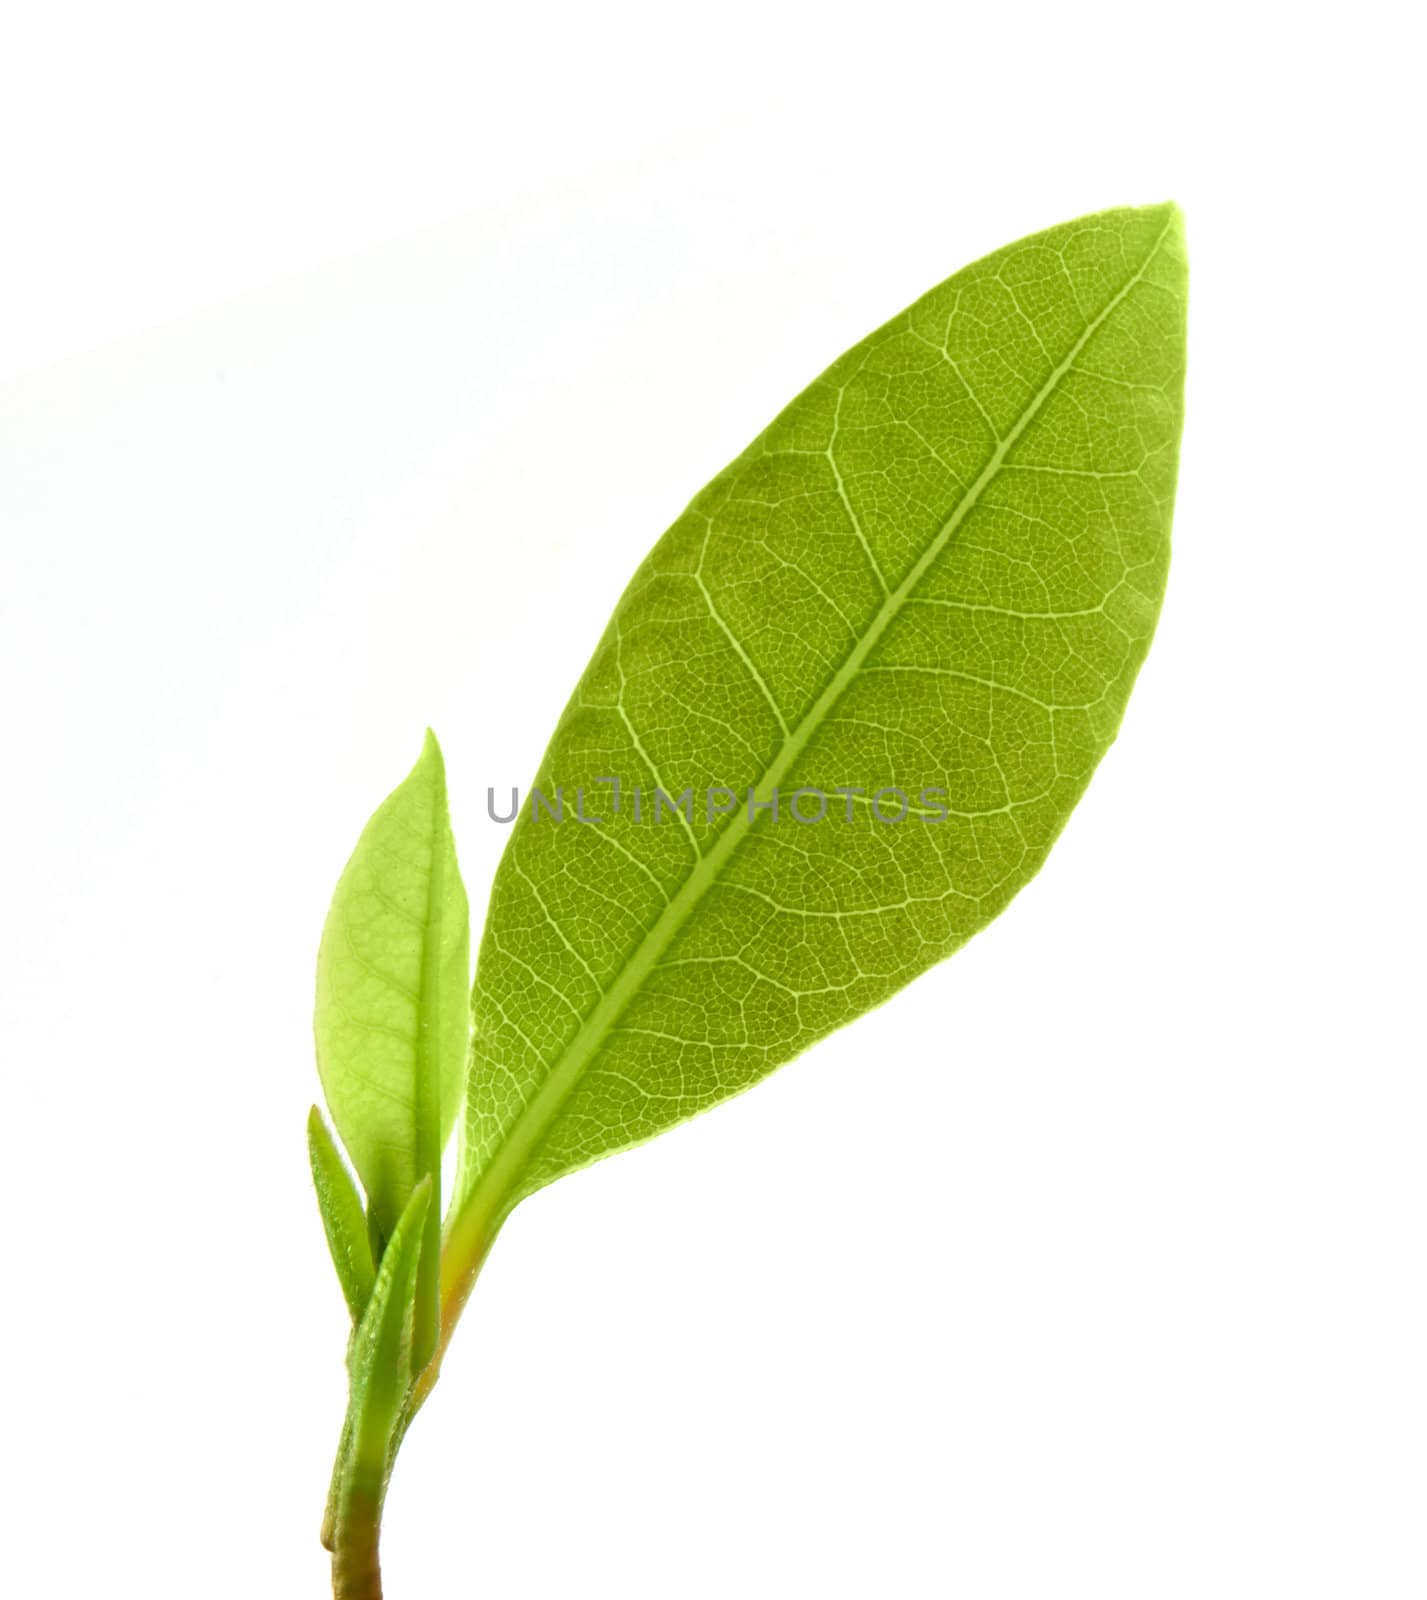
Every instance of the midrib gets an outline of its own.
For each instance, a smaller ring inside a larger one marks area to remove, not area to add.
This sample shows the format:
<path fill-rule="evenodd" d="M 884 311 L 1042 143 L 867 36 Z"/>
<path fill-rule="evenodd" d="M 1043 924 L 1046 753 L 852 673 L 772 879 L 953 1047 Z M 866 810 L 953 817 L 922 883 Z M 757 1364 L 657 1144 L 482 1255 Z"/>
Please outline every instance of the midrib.
<path fill-rule="evenodd" d="M 469 1191 L 450 1227 L 452 1266 L 459 1272 L 462 1243 L 483 1251 L 526 1164 L 620 1016 L 752 828 L 746 806 L 740 810 L 697 864 L 555 1063 Z M 848 688 L 891 622 L 974 508 L 1014 447 L 1098 330 L 1139 283 L 1173 225 L 1172 215 L 1137 270 L 1094 318 L 994 450 L 983 469 L 901 583 L 888 594 L 869 627 L 809 711 L 789 735 L 756 786 L 759 799 L 766 799 L 782 780 Z"/>
<path fill-rule="evenodd" d="M 422 936 L 416 1051 L 417 1062 L 414 1107 L 416 1125 L 414 1143 L 415 1181 L 429 1175 L 432 1186 L 423 1232 L 426 1243 L 417 1269 L 419 1287 L 413 1317 L 413 1343 L 423 1365 L 434 1349 L 439 1333 L 439 1316 L 432 1262 L 436 1260 L 440 1241 L 441 1126 L 439 1054 L 443 1043 L 441 1007 L 442 949 L 445 902 L 444 829 L 448 826 L 444 758 L 438 754 L 438 767 L 432 782 L 426 917 Z"/>

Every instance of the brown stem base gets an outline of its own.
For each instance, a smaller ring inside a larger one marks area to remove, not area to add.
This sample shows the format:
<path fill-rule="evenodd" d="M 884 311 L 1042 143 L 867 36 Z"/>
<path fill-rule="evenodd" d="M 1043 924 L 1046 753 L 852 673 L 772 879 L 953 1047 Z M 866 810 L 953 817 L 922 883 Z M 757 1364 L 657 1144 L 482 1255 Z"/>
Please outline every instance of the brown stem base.
<path fill-rule="evenodd" d="M 332 1564 L 334 1600 L 383 1600 L 379 1553 L 381 1503 L 364 1496 L 359 1502 L 355 1497 L 339 1524 Z"/>

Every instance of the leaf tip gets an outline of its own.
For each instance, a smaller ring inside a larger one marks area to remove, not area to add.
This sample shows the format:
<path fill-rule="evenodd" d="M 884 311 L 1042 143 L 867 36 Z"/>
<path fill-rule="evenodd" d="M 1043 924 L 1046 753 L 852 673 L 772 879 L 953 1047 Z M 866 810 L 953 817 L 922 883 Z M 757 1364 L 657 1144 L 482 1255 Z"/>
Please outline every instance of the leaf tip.
<path fill-rule="evenodd" d="M 1171 198 L 1143 208 L 1144 214 L 1160 223 L 1163 233 L 1182 239 L 1184 234 L 1184 213 L 1179 204 Z"/>
<path fill-rule="evenodd" d="M 432 1177 L 428 1172 L 412 1189 L 398 1225 L 398 1230 L 405 1236 L 420 1235 L 425 1224 L 432 1199 L 433 1187 Z"/>
<path fill-rule="evenodd" d="M 445 793 L 445 772 L 443 752 L 434 731 L 428 726 L 425 730 L 421 751 L 407 781 L 415 779 L 434 786 L 438 791 Z"/>

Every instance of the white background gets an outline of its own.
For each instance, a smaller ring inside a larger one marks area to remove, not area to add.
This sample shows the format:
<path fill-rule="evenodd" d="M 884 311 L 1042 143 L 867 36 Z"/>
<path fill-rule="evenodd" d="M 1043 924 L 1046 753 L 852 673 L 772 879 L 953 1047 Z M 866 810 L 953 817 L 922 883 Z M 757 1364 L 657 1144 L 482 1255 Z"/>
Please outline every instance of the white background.
<path fill-rule="evenodd" d="M 484 786 L 523 783 L 632 567 L 688 497 L 834 355 L 952 269 L 1024 233 L 1112 203 L 1182 202 L 1192 260 L 1191 372 L 1174 569 L 1160 632 L 1117 744 L 1040 879 L 968 950 L 744 1099 L 540 1194 L 512 1219 L 479 1284 L 436 1396 L 403 1451 L 386 1523 L 391 1597 L 790 1597 L 1415 1597 L 1427 1592 L 1420 749 L 1422 249 L 1407 40 L 1393 8 L 1102 5 L 216 6 L 140 3 L 15 7 L 0 42 L 0 494 L 3 709 L 3 1573 L 15 1596 L 317 1597 L 328 1580 L 315 1532 L 341 1408 L 344 1322 L 304 1168 L 313 955 L 328 893 L 362 822 L 436 725 L 448 751 L 462 863 L 479 909 L 506 833 L 484 819 Z"/>

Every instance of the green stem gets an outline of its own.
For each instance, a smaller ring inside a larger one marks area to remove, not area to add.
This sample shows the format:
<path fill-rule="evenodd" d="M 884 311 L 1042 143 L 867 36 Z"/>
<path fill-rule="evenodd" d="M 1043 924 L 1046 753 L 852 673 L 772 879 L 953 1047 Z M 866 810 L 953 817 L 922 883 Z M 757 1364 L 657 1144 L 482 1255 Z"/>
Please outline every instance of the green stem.
<path fill-rule="evenodd" d="M 392 1460 L 408 1416 L 410 1381 L 403 1355 L 403 1331 L 408 1326 L 424 1223 L 433 1188 L 429 1178 L 423 1178 L 408 1202 L 379 1267 L 371 1299 L 353 1341 L 349 1362 L 351 1382 L 346 1428 L 328 1508 L 333 1552 L 333 1587 L 336 1600 L 381 1600 L 379 1542 L 382 1511 Z"/>
<path fill-rule="evenodd" d="M 332 1552 L 334 1600 L 382 1600 L 379 1548 L 383 1503 L 393 1461 L 412 1419 L 437 1381 L 441 1358 L 503 1217 L 482 1216 L 478 1208 L 468 1208 L 454 1237 L 448 1238 L 441 1262 L 442 1289 L 439 1340 L 434 1357 L 402 1396 L 398 1371 L 400 1318 L 386 1315 L 390 1305 L 401 1307 L 412 1288 L 409 1275 L 402 1293 L 391 1297 L 380 1280 L 369 1311 L 376 1321 L 359 1329 L 354 1346 L 354 1401 L 346 1420 L 323 1525 L 323 1542 Z M 374 1336 L 367 1360 L 360 1359 L 364 1335 Z M 431 1186 L 426 1179 L 421 1186 L 423 1202 Z M 387 1248 L 401 1251 L 396 1240 Z"/>

